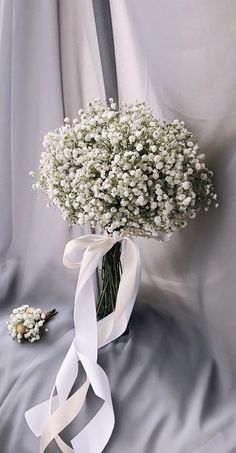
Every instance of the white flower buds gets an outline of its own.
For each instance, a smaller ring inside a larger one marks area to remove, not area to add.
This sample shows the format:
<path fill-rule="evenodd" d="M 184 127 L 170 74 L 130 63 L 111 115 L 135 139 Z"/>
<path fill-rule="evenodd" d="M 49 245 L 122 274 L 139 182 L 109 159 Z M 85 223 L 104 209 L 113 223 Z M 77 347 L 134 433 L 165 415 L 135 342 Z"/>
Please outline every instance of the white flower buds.
<path fill-rule="evenodd" d="M 41 335 L 42 328 L 45 322 L 46 322 L 58 313 L 55 309 L 51 310 L 46 313 L 42 313 L 41 309 L 37 308 L 29 307 L 29 305 L 22 305 L 22 306 L 15 308 L 10 315 L 7 323 L 9 335 L 20 343 L 26 340 L 32 343 L 39 340 Z"/>
<path fill-rule="evenodd" d="M 200 153 L 198 145 L 194 142 L 192 134 L 185 126 L 184 122 L 176 119 L 172 122 L 156 119 L 146 103 L 138 102 L 133 105 L 121 105 L 119 108 L 111 97 L 108 103 L 97 100 L 88 104 L 87 109 L 79 111 L 79 120 L 65 119 L 63 125 L 45 136 L 43 145 L 45 149 L 41 156 L 40 165 L 36 183 L 32 186 L 45 192 L 50 204 L 58 207 L 61 211 L 63 218 L 71 224 L 83 225 L 88 223 L 94 228 L 99 228 L 110 235 L 131 236 L 163 236 L 184 227 L 196 214 L 200 209 L 209 207 L 212 202 L 218 205 L 212 181 L 212 173 L 203 162 L 205 155 Z"/>

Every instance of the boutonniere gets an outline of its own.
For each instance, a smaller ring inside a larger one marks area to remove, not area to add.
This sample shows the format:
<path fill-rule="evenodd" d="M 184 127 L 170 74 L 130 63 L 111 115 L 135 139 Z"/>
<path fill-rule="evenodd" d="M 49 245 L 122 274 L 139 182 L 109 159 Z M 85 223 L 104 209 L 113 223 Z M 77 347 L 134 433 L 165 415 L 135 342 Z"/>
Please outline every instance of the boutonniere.
<path fill-rule="evenodd" d="M 8 319 L 7 324 L 9 335 L 14 339 L 16 339 L 21 344 L 25 339 L 32 343 L 36 341 L 40 340 L 41 336 L 43 330 L 48 332 L 48 328 L 44 328 L 45 323 L 54 317 L 58 313 L 56 309 L 44 312 L 39 308 L 30 307 L 29 305 L 23 305 L 16 308 L 14 308 Z"/>

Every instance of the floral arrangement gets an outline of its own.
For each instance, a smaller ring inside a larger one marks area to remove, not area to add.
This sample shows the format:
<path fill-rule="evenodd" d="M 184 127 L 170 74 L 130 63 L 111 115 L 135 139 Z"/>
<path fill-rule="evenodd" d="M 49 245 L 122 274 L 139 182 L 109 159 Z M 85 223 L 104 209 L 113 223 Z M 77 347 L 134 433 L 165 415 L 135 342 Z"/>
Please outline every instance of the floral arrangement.
<path fill-rule="evenodd" d="M 170 122 L 156 119 L 144 102 L 129 106 L 125 105 L 118 108 L 111 98 L 109 105 L 99 100 L 88 106 L 86 110 L 79 110 L 80 121 L 76 119 L 71 121 L 66 117 L 63 126 L 45 136 L 43 145 L 45 149 L 41 157 L 39 175 L 35 187 L 44 190 L 51 204 L 60 209 L 65 220 L 72 224 L 77 223 L 82 226 L 86 223 L 90 223 L 92 227 L 104 229 L 108 234 L 154 236 L 160 233 L 172 233 L 185 225 L 203 207 L 207 208 L 216 197 L 212 183 L 212 173 L 204 163 L 205 154 L 200 154 L 198 145 L 194 143 L 192 133 L 185 127 L 184 123 L 177 120 Z"/>
<path fill-rule="evenodd" d="M 36 173 L 32 172 L 36 179 L 33 187 L 42 190 L 46 195 L 49 205 L 56 206 L 70 225 L 75 224 L 82 226 L 89 223 L 97 234 L 88 234 L 70 241 L 66 244 L 63 261 L 68 268 L 76 268 L 81 264 L 75 296 L 75 335 L 65 360 L 57 375 L 57 380 L 61 382 L 66 375 L 65 389 L 55 383 L 59 404 L 56 410 L 60 415 L 60 425 L 56 426 L 54 414 L 47 411 L 52 407 L 52 393 L 43 413 L 41 406 L 37 406 L 27 416 L 35 434 L 41 433 L 44 450 L 52 439 L 48 433 L 53 435 L 64 449 L 64 443 L 58 441 L 60 433 L 68 424 L 68 417 L 63 418 L 64 398 L 67 393 L 66 407 L 72 421 L 79 413 L 83 406 L 86 393 L 91 385 L 96 396 L 104 401 L 105 411 L 98 411 L 95 418 L 78 435 L 71 442 L 75 451 L 88 441 L 92 451 L 102 451 L 111 435 L 115 423 L 108 378 L 97 363 L 97 349 L 119 337 L 126 330 L 138 290 L 141 276 L 140 256 L 137 245 L 131 236 L 156 237 L 160 240 L 185 226 L 202 209 L 208 210 L 212 203 L 217 206 L 217 197 L 213 185 L 213 173 L 205 164 L 205 159 L 191 133 L 182 121 L 176 120 L 172 122 L 156 119 L 151 110 L 145 103 L 137 102 L 132 105 L 118 105 L 110 98 L 109 102 L 95 101 L 79 112 L 79 118 L 71 121 L 66 117 L 62 126 L 45 135 L 39 169 Z M 47 319 L 38 311 L 31 313 L 28 305 L 10 316 L 9 331 L 19 341 L 26 337 L 32 342 L 39 338 L 39 330 Z M 102 285 L 97 304 L 97 314 L 94 306 L 95 294 L 93 283 L 93 274 L 103 256 L 101 272 Z M 86 378 L 81 387 L 70 395 L 82 367 Z M 35 429 L 35 419 L 38 423 L 37 433 Z M 100 433 L 99 444 L 95 437 Z M 78 360 L 83 365 L 78 368 Z M 82 249 L 84 253 L 80 262 Z"/>
<path fill-rule="evenodd" d="M 71 224 L 83 225 L 88 223 L 95 229 L 104 231 L 106 234 L 121 238 L 125 236 L 163 237 L 183 228 L 203 208 L 207 211 L 212 202 L 217 205 L 212 179 L 213 175 L 204 162 L 205 155 L 200 153 L 198 144 L 194 142 L 192 133 L 188 130 L 183 121 L 176 120 L 172 122 L 156 119 L 148 106 L 142 102 L 118 107 L 112 98 L 108 103 L 97 100 L 85 109 L 79 111 L 79 119 L 70 120 L 66 117 L 63 125 L 45 136 L 43 145 L 45 149 L 42 153 L 38 173 L 30 173 L 38 178 L 33 187 L 44 191 L 50 204 L 58 207 L 61 211 L 63 218 Z M 114 266 L 119 260 L 120 254 L 117 243 L 116 255 L 109 258 L 109 267 Z M 120 267 L 116 266 L 116 282 L 110 292 L 116 293 L 119 282 Z M 110 284 L 106 265 L 103 274 Z M 110 294 L 109 298 L 114 299 Z"/>
<path fill-rule="evenodd" d="M 49 312 L 43 313 L 41 309 L 37 308 L 29 307 L 29 305 L 23 305 L 14 309 L 10 315 L 9 319 L 7 323 L 9 334 L 12 338 L 17 340 L 20 343 L 26 340 L 32 343 L 36 341 L 40 340 L 41 336 L 42 329 L 45 323 L 50 319 L 57 314 L 56 309 L 50 310 Z M 46 327 L 45 331 L 49 330 Z"/>

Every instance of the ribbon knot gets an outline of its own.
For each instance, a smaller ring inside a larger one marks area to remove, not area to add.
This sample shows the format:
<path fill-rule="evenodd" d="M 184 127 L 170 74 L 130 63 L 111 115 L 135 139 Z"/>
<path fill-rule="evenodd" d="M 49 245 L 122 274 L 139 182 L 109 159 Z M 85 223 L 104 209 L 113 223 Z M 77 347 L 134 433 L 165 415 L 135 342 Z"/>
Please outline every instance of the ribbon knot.
<path fill-rule="evenodd" d="M 59 370 L 50 398 L 46 401 L 26 412 L 25 417 L 31 429 L 36 436 L 41 436 L 40 453 L 44 452 L 49 444 L 54 438 L 63 453 L 101 453 L 109 440 L 113 430 L 115 421 L 108 377 L 97 362 L 98 349 L 116 339 L 126 330 L 137 294 L 141 277 L 141 266 L 138 248 L 132 239 L 127 237 L 122 240 L 122 252 L 123 270 L 118 291 L 115 310 L 97 323 L 96 304 L 93 283 L 93 275 L 103 256 L 110 250 L 117 240 L 108 236 L 100 235 L 84 235 L 67 243 L 64 251 L 63 262 L 65 266 L 71 269 L 80 268 L 75 295 L 74 310 L 74 316 L 75 336 Z M 63 441 L 59 434 L 80 412 L 83 406 L 90 385 L 97 397 L 101 398 L 104 402 L 101 408 L 85 427 L 71 440 L 72 448 Z M 69 396 L 79 372 L 81 363 L 86 375 L 86 380 L 75 393 Z M 81 261 L 81 253 L 84 249 L 83 257 Z"/>

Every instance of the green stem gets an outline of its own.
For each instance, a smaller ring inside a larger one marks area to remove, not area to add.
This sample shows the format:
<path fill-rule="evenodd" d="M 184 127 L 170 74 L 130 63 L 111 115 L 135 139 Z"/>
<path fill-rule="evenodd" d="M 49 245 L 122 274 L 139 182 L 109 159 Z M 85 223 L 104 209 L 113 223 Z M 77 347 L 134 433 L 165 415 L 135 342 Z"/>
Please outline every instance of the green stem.
<path fill-rule="evenodd" d="M 121 243 L 117 242 L 107 253 L 103 258 L 102 263 L 101 275 L 102 279 L 102 287 L 100 295 L 98 300 L 97 307 L 97 318 L 101 319 L 109 314 L 114 311 L 116 304 L 116 299 L 120 281 L 121 273 L 121 264 L 120 260 L 121 252 Z"/>
<path fill-rule="evenodd" d="M 56 309 L 53 309 L 45 313 L 45 321 L 49 321 L 51 319 L 57 314 L 58 314 L 58 313 Z"/>

